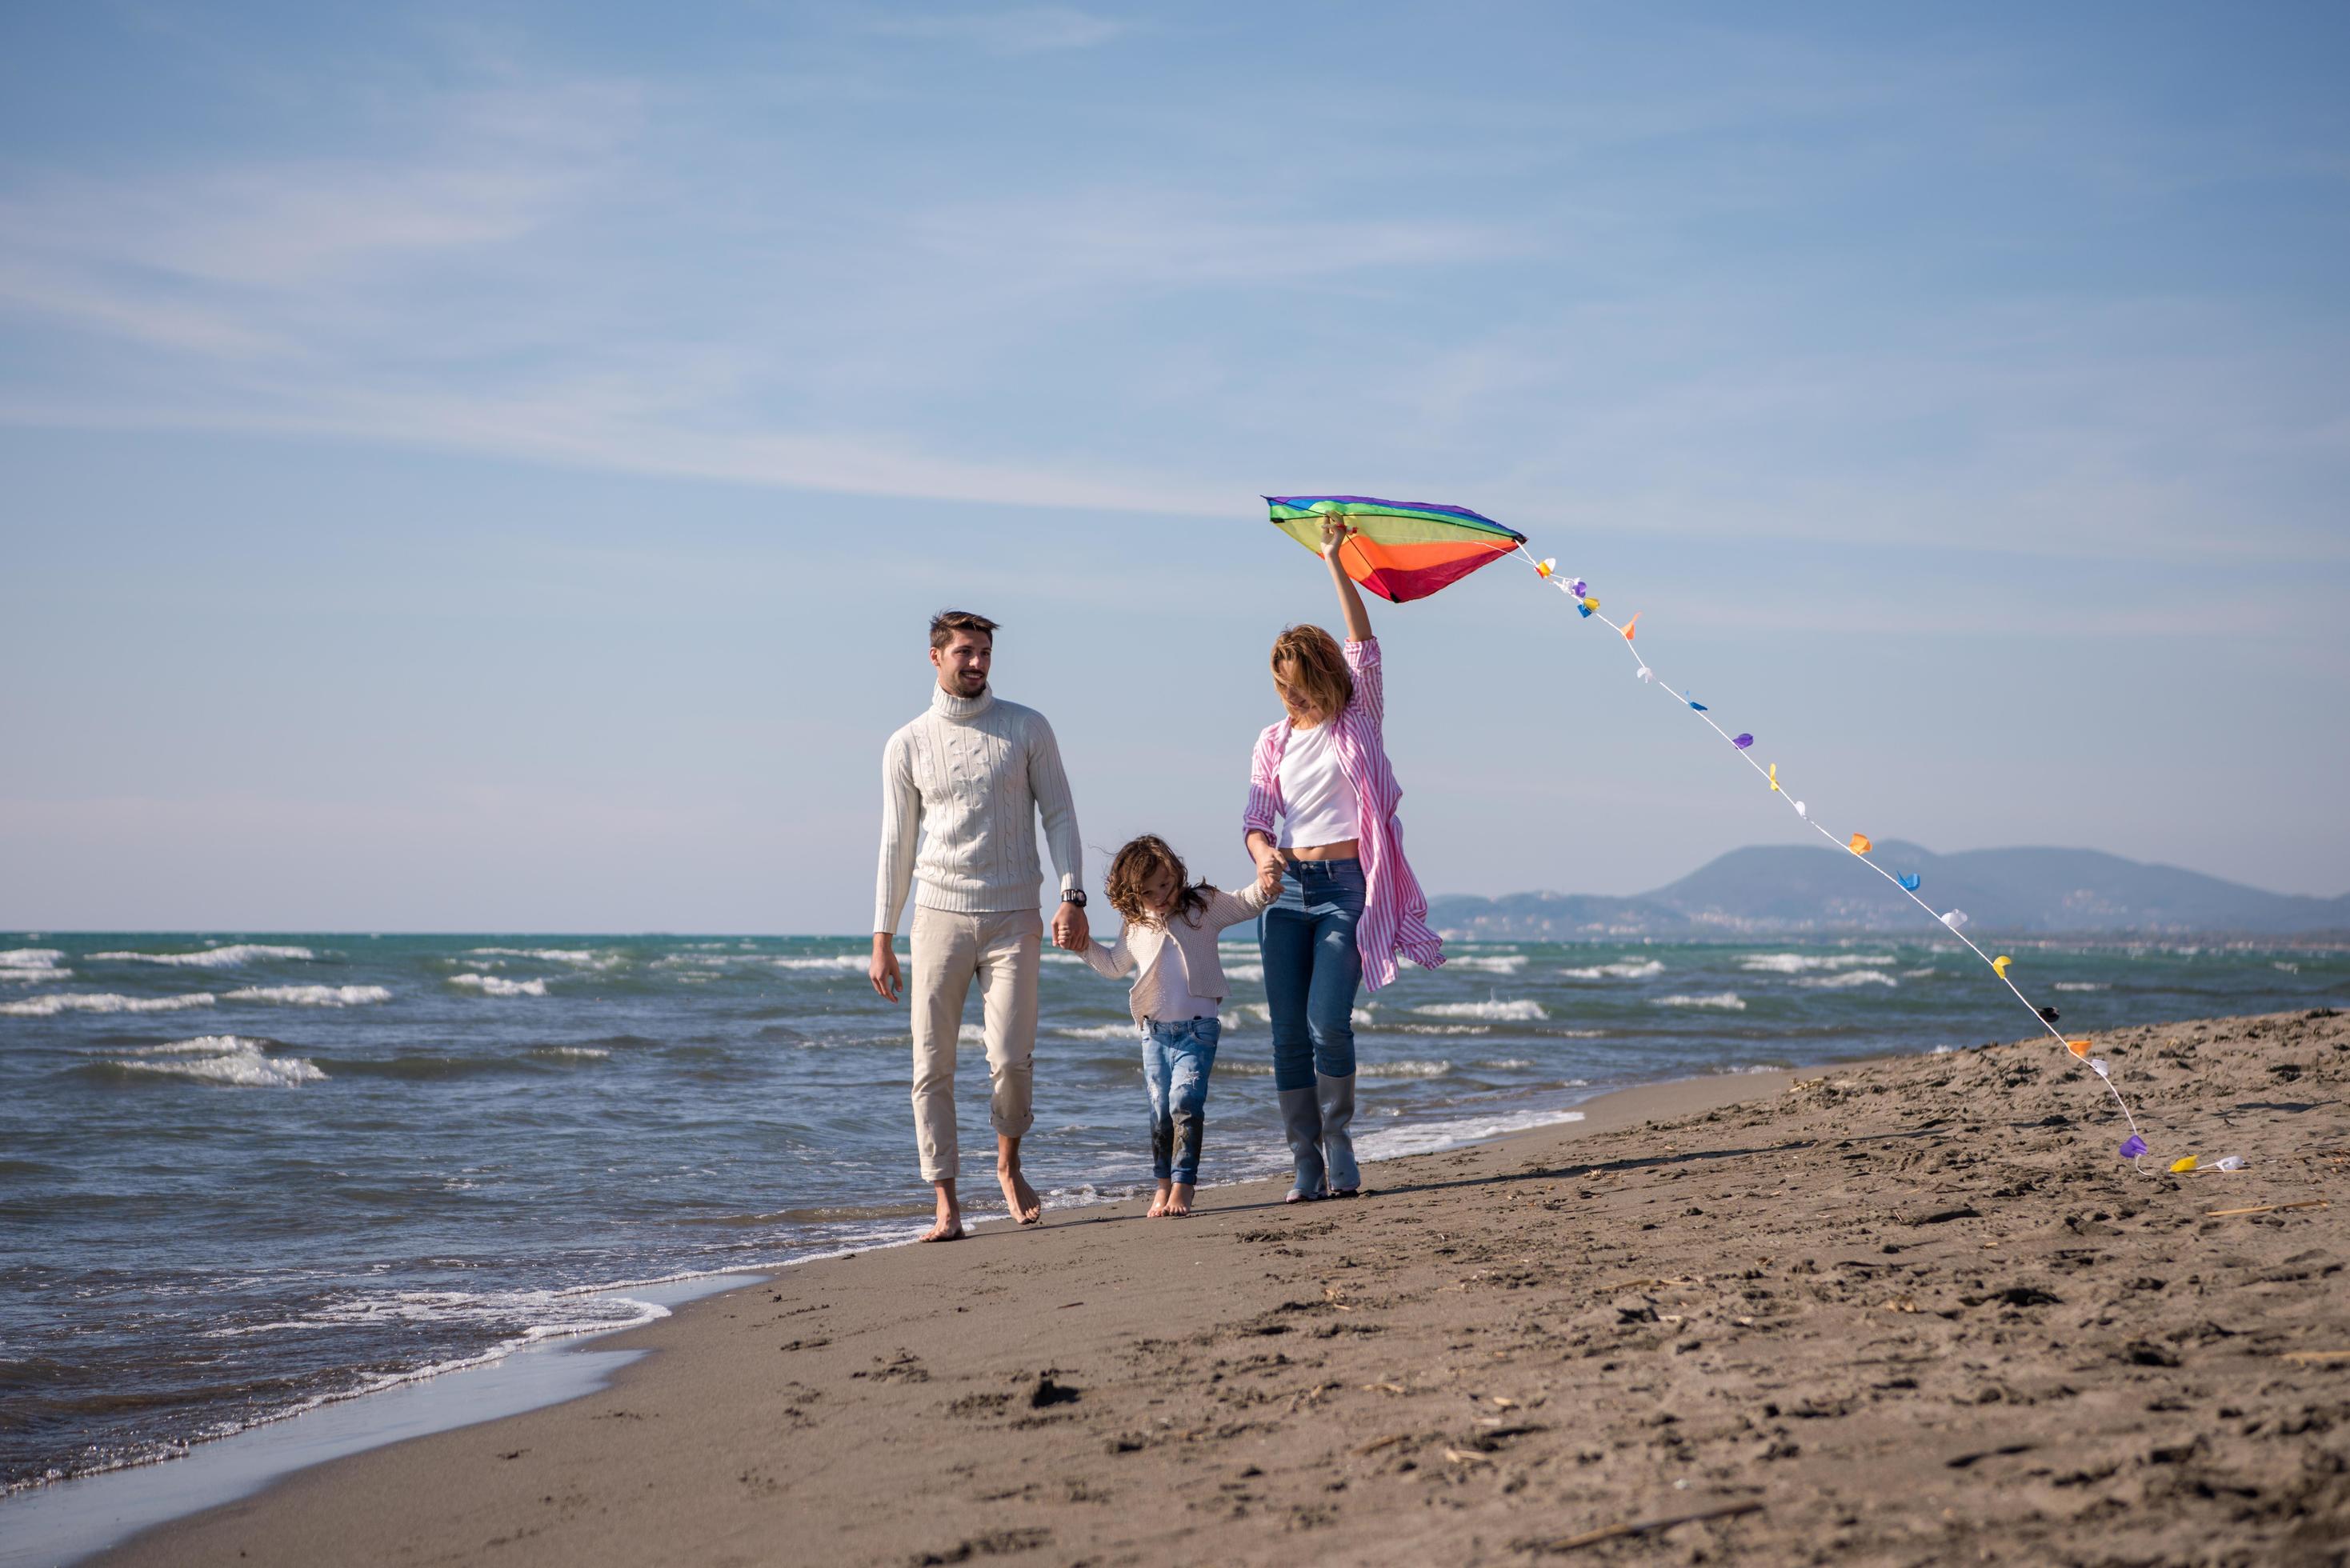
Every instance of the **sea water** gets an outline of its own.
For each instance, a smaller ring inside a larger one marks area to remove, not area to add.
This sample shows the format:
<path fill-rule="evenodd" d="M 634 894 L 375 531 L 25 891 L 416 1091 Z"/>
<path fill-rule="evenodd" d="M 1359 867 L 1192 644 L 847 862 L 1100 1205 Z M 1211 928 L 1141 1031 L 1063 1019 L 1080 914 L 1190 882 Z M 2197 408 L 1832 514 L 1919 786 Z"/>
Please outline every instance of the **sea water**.
<path fill-rule="evenodd" d="M 910 1239 L 926 1226 L 930 1198 L 914 1168 L 907 1010 L 873 995 L 863 941 L 834 939 L 341 935 L 72 936 L 0 934 L 0 1489 L 169 1457 L 201 1440 L 554 1339 L 648 1321 L 663 1309 L 616 1287 L 734 1272 Z M 1616 1085 L 2022 1038 L 2034 1022 L 1957 943 L 1868 941 L 1741 945 L 1455 944 L 1441 971 L 1411 970 L 1360 1007 L 1358 1148 L 1367 1158 L 1426 1150 L 1565 1118 L 1579 1101 Z M 1117 1196 L 1148 1185 L 1146 1104 L 1125 989 L 1049 950 L 1044 963 L 1029 1172 L 1053 1206 Z M 2016 948 L 2015 979 L 2074 1030 L 2339 1003 L 2350 993 L 2350 954 L 2180 946 Z M 1284 1170 L 1258 954 L 1245 939 L 1222 949 L 1233 991 L 1209 1105 L 1204 1180 L 1214 1183 Z M 959 1084 L 966 1194 L 979 1215 L 996 1207 L 975 995 Z M 2083 1116 L 2106 1111 L 2085 1088 Z"/>

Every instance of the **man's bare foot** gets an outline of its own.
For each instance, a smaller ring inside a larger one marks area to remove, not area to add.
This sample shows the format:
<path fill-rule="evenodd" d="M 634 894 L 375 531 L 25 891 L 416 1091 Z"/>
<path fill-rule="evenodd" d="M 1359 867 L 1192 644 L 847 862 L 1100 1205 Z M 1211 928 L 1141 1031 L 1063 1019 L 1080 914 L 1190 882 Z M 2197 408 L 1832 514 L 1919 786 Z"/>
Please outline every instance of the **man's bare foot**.
<path fill-rule="evenodd" d="M 1041 1222 L 1041 1200 L 1016 1165 L 1008 1168 L 999 1163 L 999 1181 L 1010 1213 L 1022 1225 L 1033 1225 Z"/>
<path fill-rule="evenodd" d="M 1159 1181 L 1157 1186 L 1152 1200 L 1146 1212 L 1146 1218 L 1158 1219 L 1167 1212 L 1170 1198 L 1170 1184 L 1166 1181 Z"/>
<path fill-rule="evenodd" d="M 1176 1183 L 1172 1187 L 1165 1206 L 1165 1213 L 1170 1217 L 1189 1217 L 1191 1212 L 1191 1202 L 1193 1191 L 1193 1184 L 1184 1183 Z"/>
<path fill-rule="evenodd" d="M 935 1222 L 932 1230 L 920 1239 L 924 1242 L 949 1241 L 964 1238 L 965 1233 L 961 1218 L 959 1206 L 950 1186 L 941 1183 L 938 1188 Z"/>

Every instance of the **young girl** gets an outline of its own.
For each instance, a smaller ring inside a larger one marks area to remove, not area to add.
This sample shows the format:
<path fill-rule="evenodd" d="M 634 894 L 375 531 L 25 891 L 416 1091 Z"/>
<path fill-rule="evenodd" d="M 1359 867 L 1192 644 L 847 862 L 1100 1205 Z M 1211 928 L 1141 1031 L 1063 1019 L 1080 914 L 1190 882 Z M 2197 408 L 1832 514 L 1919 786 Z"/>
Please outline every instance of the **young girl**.
<path fill-rule="evenodd" d="M 1129 1008 L 1142 1033 L 1143 1061 L 1150 1104 L 1156 1195 L 1148 1217 L 1188 1216 L 1198 1173 L 1208 1084 L 1221 1033 L 1220 1006 L 1228 991 L 1216 949 L 1220 930 L 1253 919 L 1280 894 L 1279 867 L 1261 867 L 1258 882 L 1238 896 L 1189 881 L 1183 863 L 1161 838 L 1145 835 L 1122 846 L 1114 857 L 1107 878 L 1107 899 L 1126 919 L 1121 934 L 1109 946 L 1089 940 L 1082 953 L 1087 962 L 1107 979 L 1134 974 Z"/>
<path fill-rule="evenodd" d="M 1259 920 L 1278 1099 L 1296 1173 L 1289 1201 L 1357 1195 L 1361 1179 L 1351 1140 L 1356 1067 L 1352 1019 L 1357 986 L 1377 990 L 1395 978 L 1399 952 L 1430 969 L 1443 963 L 1440 940 L 1426 924 L 1426 898 L 1403 853 L 1398 806 L 1401 793 L 1384 750 L 1384 670 L 1361 596 L 1337 556 L 1352 530 L 1341 518 L 1327 518 L 1322 532 L 1325 556 L 1347 631 L 1343 647 L 1318 626 L 1292 626 L 1274 644 L 1270 669 L 1287 715 L 1262 732 L 1253 753 L 1243 836 L 1260 869 L 1284 868 L 1292 883 Z"/>

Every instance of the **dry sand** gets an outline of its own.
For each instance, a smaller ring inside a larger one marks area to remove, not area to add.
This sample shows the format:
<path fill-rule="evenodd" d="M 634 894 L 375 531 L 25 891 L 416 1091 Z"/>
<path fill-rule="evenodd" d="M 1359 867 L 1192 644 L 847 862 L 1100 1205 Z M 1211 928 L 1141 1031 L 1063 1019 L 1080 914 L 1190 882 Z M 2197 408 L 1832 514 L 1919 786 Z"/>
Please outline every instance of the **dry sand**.
<path fill-rule="evenodd" d="M 1373 1167 L 1366 1199 L 1284 1209 L 1273 1184 L 1208 1189 L 1193 1220 L 1144 1221 L 1137 1203 L 1054 1215 L 1041 1231 L 985 1227 L 962 1244 L 889 1250 L 795 1268 L 621 1340 L 655 1348 L 604 1392 L 558 1407 L 369 1452 L 301 1473 L 258 1497 L 154 1531 L 106 1561 L 141 1563 L 985 1563 L 1715 1562 L 2339 1564 L 2350 1560 L 2349 1018 L 2293 1014 L 2144 1028 L 2098 1037 L 2161 1154 L 2245 1155 L 2241 1174 L 2137 1175 L 2114 1157 L 2125 1131 L 2093 1079 L 2045 1041 L 1808 1073 L 1697 1081 L 1595 1101 L 1586 1123 Z M 1711 1512 L 1720 1516 L 1580 1543 L 1590 1532 Z"/>

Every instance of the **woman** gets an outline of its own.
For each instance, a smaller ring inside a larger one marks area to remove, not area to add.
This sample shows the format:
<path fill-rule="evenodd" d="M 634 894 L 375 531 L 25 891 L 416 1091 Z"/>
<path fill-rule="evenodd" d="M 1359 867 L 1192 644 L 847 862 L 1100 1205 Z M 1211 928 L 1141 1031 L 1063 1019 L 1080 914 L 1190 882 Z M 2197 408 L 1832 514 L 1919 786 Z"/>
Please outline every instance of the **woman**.
<path fill-rule="evenodd" d="M 1398 787 L 1383 745 L 1383 680 L 1379 651 L 1359 592 L 1336 558 L 1350 525 L 1335 517 L 1323 523 L 1323 553 L 1341 604 L 1347 639 L 1343 648 L 1318 626 L 1292 626 L 1273 645 L 1271 671 L 1288 716 L 1262 732 L 1253 754 L 1243 837 L 1262 871 L 1277 860 L 1288 878 L 1281 896 L 1258 919 L 1272 1027 L 1276 1087 L 1296 1176 L 1288 1201 L 1357 1195 L 1361 1182 L 1349 1132 L 1355 1105 L 1354 1002 L 1358 984 L 1375 991 L 1395 978 L 1399 951 L 1427 968 L 1442 964 L 1441 942 L 1427 926 L 1425 895 L 1402 854 Z"/>

